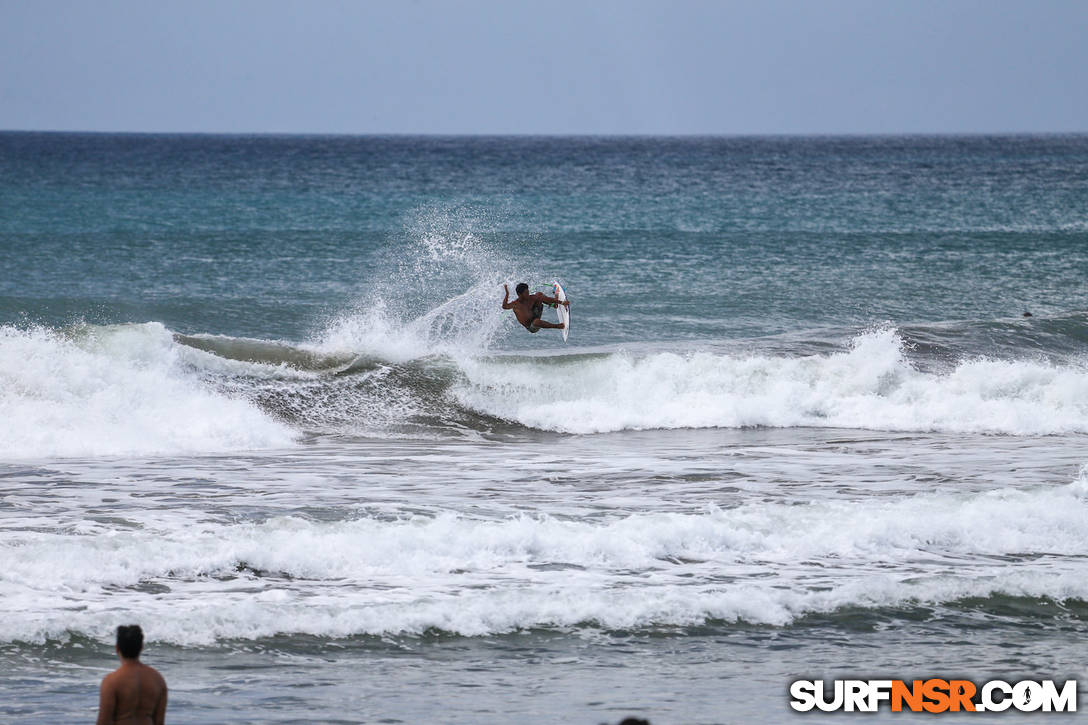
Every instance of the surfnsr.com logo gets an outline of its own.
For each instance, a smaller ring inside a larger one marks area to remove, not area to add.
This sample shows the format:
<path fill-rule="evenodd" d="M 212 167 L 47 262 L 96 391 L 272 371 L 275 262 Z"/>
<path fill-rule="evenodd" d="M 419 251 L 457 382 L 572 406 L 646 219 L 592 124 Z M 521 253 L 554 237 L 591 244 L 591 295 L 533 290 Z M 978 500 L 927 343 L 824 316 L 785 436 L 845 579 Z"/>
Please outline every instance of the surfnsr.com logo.
<path fill-rule="evenodd" d="M 887 704 L 894 713 L 903 711 L 939 713 L 946 712 L 999 712 L 1011 709 L 1023 712 L 1075 712 L 1077 708 L 1077 680 L 1067 680 L 1060 687 L 1052 680 L 1027 680 L 1011 683 L 1000 680 L 991 680 L 979 686 L 968 680 L 930 678 L 926 680 L 834 680 L 826 683 L 822 680 L 797 680 L 790 684 L 790 706 L 797 711 L 805 712 L 817 709 L 821 711 L 875 712 Z"/>

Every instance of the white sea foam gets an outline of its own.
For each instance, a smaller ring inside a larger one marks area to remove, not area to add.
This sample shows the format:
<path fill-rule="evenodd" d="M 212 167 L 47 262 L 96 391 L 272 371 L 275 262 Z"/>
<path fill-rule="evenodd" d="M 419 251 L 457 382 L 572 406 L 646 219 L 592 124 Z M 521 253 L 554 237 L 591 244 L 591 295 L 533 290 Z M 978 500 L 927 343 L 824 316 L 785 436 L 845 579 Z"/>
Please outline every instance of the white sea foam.
<path fill-rule="evenodd" d="M 245 400 L 232 398 L 207 388 L 185 362 L 201 357 L 222 372 L 235 363 L 177 345 L 161 323 L 89 328 L 66 335 L 44 328 L 22 329 L 0 327 L 0 459 L 7 460 L 37 457 L 204 452 L 286 446 L 292 444 L 294 433 Z"/>
<path fill-rule="evenodd" d="M 74 632 L 105 637 L 115 623 L 129 614 L 149 623 L 156 639 L 200 645 L 217 639 L 261 637 L 283 632 L 333 636 L 422 632 L 431 628 L 473 636 L 525 628 L 594 625 L 612 629 L 695 624 L 716 618 L 784 626 L 809 613 L 826 613 L 841 608 L 933 604 L 996 594 L 1088 599 L 1083 560 L 1088 554 L 1088 480 L 1083 475 L 1071 485 L 969 494 L 944 493 L 797 504 L 750 503 L 733 509 L 710 508 L 700 513 L 649 513 L 592 521 L 523 516 L 501 520 L 475 519 L 452 514 L 397 520 L 362 519 L 328 523 L 283 516 L 252 524 L 167 524 L 167 518 L 151 518 L 135 529 L 88 523 L 64 532 L 10 531 L 0 534 L 0 640 L 40 641 Z"/>
<path fill-rule="evenodd" d="M 158 323 L 91 328 L 64 334 L 44 329 L 0 329 L 0 459 L 58 456 L 185 453 L 289 446 L 297 432 L 269 415 L 264 409 L 288 413 L 299 426 L 374 435 L 412 425 L 420 415 L 461 425 L 465 409 L 535 428 L 580 434 L 639 429 L 767 426 L 988 433 L 1027 435 L 1088 432 L 1088 371 L 1075 363 L 1061 365 L 1031 360 L 966 359 L 949 372 L 921 371 L 912 366 L 894 329 L 861 334 L 846 352 L 798 357 L 692 352 L 617 353 L 544 358 L 480 356 L 495 328 L 481 323 L 472 335 L 444 334 L 442 326 L 475 319 L 472 307 L 491 300 L 479 286 L 408 325 L 395 325 L 377 308 L 370 318 L 345 317 L 317 347 L 385 359 L 377 369 L 340 378 L 324 372 L 224 358 L 174 341 L 171 333 Z M 419 373 L 392 375 L 396 365 L 441 353 L 441 361 L 424 360 L 419 364 L 443 366 L 419 388 Z"/>
<path fill-rule="evenodd" d="M 702 352 L 686 354 L 663 352 L 641 355 L 622 353 L 590 359 L 576 359 L 557 364 L 552 360 L 461 360 L 466 379 L 454 392 L 461 403 L 478 411 L 538 428 L 573 433 L 591 433 L 635 429 L 765 426 L 776 427 L 836 427 L 882 430 L 1041 434 L 1088 432 L 1088 370 L 1039 362 L 977 359 L 962 361 L 950 374 L 915 370 L 904 354 L 896 331 L 888 329 L 861 334 L 847 352 L 805 357 L 741 356 Z"/>

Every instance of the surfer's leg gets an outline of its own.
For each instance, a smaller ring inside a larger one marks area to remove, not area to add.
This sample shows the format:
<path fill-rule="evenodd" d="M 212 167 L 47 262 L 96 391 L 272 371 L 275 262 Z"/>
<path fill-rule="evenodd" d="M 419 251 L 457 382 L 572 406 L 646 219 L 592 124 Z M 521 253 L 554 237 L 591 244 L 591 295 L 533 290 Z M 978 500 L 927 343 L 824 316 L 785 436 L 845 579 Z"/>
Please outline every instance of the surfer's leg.
<path fill-rule="evenodd" d="M 563 329 L 564 325 L 561 323 L 553 323 L 545 321 L 541 319 L 535 319 L 530 325 L 540 328 L 553 329 Z"/>

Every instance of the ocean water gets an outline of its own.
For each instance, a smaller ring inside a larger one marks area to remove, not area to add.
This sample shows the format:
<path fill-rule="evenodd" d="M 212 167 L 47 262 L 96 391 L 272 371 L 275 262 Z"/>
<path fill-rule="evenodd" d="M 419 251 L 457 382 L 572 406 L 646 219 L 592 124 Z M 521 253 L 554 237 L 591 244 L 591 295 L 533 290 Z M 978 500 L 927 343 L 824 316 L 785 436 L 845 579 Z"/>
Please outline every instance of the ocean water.
<path fill-rule="evenodd" d="M 140 622 L 148 637 L 145 660 L 162 670 L 171 688 L 170 722 L 615 722 L 629 714 L 664 723 L 849 722 L 858 715 L 795 715 L 786 695 L 794 678 L 1078 679 L 1088 695 L 1088 235 L 1088 137 L 656 138 L 485 138 L 186 136 L 0 133 L 0 720 L 17 723 L 90 721 L 100 679 L 112 666 L 115 625 Z M 545 284 L 559 278 L 572 298 L 570 342 L 551 330 L 529 335 L 500 307 L 503 283 Z M 924 721 L 887 711 L 876 720 Z"/>

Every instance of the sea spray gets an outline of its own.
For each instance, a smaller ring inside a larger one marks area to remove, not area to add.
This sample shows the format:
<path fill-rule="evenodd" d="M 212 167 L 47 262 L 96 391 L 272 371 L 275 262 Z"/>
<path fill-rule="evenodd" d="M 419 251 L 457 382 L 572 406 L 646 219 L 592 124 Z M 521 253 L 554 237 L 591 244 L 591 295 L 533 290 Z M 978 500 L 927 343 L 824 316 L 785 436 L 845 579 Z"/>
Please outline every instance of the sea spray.
<path fill-rule="evenodd" d="M 471 355 L 486 352 L 508 327 L 499 313 L 503 283 L 518 275 L 531 272 L 539 276 L 540 270 L 526 270 L 490 241 L 497 223 L 493 213 L 469 207 L 426 207 L 415 211 L 406 221 L 402 243 L 387 259 L 355 304 L 329 321 L 316 335 L 311 348 L 324 352 L 345 351 L 377 353 L 388 359 L 400 361 L 434 354 Z"/>

